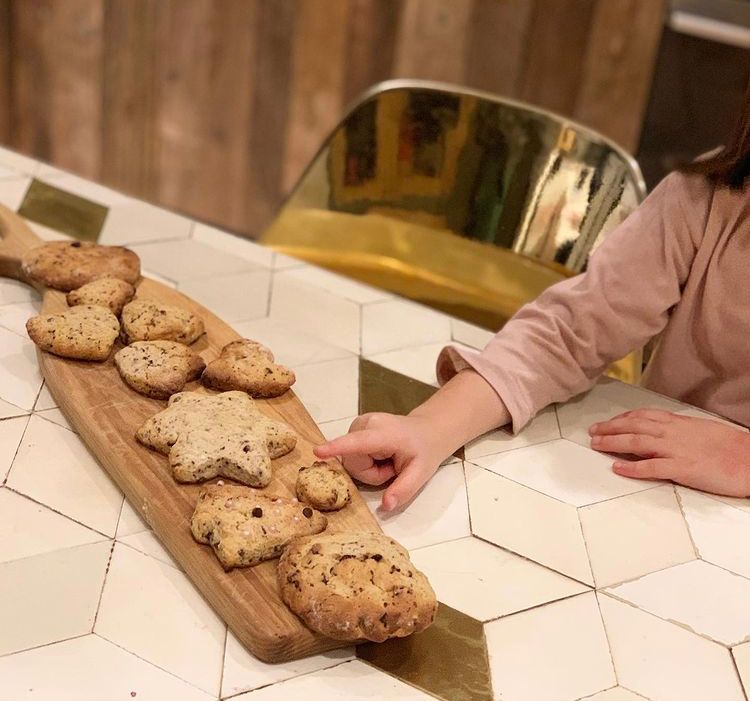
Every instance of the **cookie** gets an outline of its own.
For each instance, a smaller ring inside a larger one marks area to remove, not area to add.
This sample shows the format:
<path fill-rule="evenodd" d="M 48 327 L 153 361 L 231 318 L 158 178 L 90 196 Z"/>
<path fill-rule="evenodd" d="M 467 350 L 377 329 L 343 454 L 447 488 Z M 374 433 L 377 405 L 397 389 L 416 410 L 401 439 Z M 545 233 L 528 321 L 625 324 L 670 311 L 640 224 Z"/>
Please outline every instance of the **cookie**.
<path fill-rule="evenodd" d="M 213 485 L 201 490 L 191 522 L 191 532 L 198 542 L 211 545 L 224 568 L 228 570 L 237 567 L 254 566 L 265 560 L 276 558 L 293 538 L 322 532 L 328 523 L 326 517 L 308 506 L 285 498 L 262 495 L 247 488 L 231 485 Z"/>
<path fill-rule="evenodd" d="M 310 466 L 300 468 L 298 474 L 296 482 L 296 494 L 298 499 L 322 511 L 333 511 L 342 509 L 349 501 L 351 497 L 349 486 L 350 482 L 347 476 L 337 469 L 325 462 L 317 461 Z"/>
<path fill-rule="evenodd" d="M 296 379 L 293 371 L 281 365 L 275 364 L 272 352 L 260 343 L 247 339 L 230 342 L 222 350 L 218 358 L 209 363 L 202 377 L 203 384 L 213 389 L 224 390 L 242 390 L 254 397 L 276 397 L 286 392 Z"/>
<path fill-rule="evenodd" d="M 41 315 L 30 318 L 26 323 L 27 332 L 32 341 L 43 350 L 62 357 L 84 360 L 102 361 L 108 358 L 119 332 L 119 323 L 114 314 L 104 307 L 88 305 L 81 305 L 69 309 L 59 314 Z"/>
<path fill-rule="evenodd" d="M 406 550 L 392 539 L 377 533 L 342 534 L 338 533 L 309 536 L 292 541 L 282 555 L 278 565 L 278 579 L 283 600 L 311 629 L 333 639 L 348 641 L 366 640 L 381 642 L 394 637 L 403 637 L 427 628 L 433 622 L 437 609 L 436 596 L 425 576 L 414 567 Z"/>
<path fill-rule="evenodd" d="M 134 390 L 151 398 L 165 399 L 182 390 L 187 382 L 197 379 L 205 367 L 205 363 L 202 358 L 186 345 L 172 341 L 139 341 L 123 348 L 115 354 L 114 361 L 123 380 Z"/>
<path fill-rule="evenodd" d="M 147 420 L 137 431 L 136 437 L 142 443 L 169 456 L 169 462 L 176 480 L 180 482 L 198 482 L 218 476 L 224 476 L 253 487 L 266 487 L 271 479 L 271 460 L 289 453 L 296 446 L 296 435 L 288 426 L 265 417 L 257 408 L 253 400 L 244 392 L 226 392 L 215 396 L 194 392 L 181 392 L 170 397 L 168 407 Z"/>
<path fill-rule="evenodd" d="M 66 297 L 69 307 L 85 304 L 105 307 L 118 317 L 123 308 L 135 295 L 135 288 L 128 282 L 112 277 L 103 277 L 88 283 L 68 293 Z"/>
<path fill-rule="evenodd" d="M 203 321 L 193 313 L 185 309 L 156 302 L 136 299 L 125 306 L 122 312 L 122 331 L 123 341 L 127 344 L 137 341 L 170 340 L 190 345 L 205 332 Z"/>
<path fill-rule="evenodd" d="M 72 241 L 52 241 L 33 248 L 25 254 L 22 260 L 22 267 L 28 276 L 48 287 L 67 292 L 78 288 L 100 277 L 109 276 L 117 278 L 134 285 L 140 277 L 140 261 L 135 253 L 125 248 L 117 246 L 105 246 L 89 242 Z"/>

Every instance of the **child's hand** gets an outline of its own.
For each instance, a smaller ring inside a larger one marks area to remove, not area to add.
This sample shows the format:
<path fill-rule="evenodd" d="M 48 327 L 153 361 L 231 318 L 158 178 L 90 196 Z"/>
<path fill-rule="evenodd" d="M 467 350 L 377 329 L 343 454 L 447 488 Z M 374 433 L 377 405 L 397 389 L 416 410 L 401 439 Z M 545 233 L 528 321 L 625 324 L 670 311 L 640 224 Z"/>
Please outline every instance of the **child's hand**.
<path fill-rule="evenodd" d="M 349 433 L 315 448 L 315 455 L 322 459 L 341 456 L 346 470 L 358 481 L 373 485 L 381 485 L 393 477 L 397 477 L 385 492 L 382 501 L 383 509 L 389 511 L 408 502 L 434 474 L 440 464 L 453 451 L 440 445 L 435 427 L 428 418 L 420 416 L 400 416 L 382 413 L 371 413 L 360 416 L 352 423 Z"/>
<path fill-rule="evenodd" d="M 681 416 L 670 412 L 652 409 L 643 409 L 624 413 L 606 422 L 593 425 L 590 430 L 592 448 L 604 452 L 636 455 L 644 459 L 632 461 L 616 461 L 612 467 L 616 473 L 628 477 L 652 479 L 667 479 L 683 485 L 716 494 L 739 497 L 750 497 L 750 434 L 717 421 Z"/>

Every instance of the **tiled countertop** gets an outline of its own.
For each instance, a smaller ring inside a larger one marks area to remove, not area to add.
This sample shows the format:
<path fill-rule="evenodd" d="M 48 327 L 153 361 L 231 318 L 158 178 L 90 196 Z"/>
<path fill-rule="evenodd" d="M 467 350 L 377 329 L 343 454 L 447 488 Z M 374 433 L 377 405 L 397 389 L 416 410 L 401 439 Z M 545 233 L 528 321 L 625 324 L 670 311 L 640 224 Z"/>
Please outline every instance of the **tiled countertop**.
<path fill-rule="evenodd" d="M 609 459 L 586 447 L 589 424 L 632 407 L 653 406 L 694 414 L 697 410 L 636 388 L 605 380 L 584 396 L 543 413 L 517 438 L 500 431 L 467 445 L 462 458 L 449 461 L 405 512 L 379 518 L 384 530 L 408 547 L 417 566 L 427 573 L 441 601 L 439 620 L 428 632 L 404 641 L 344 650 L 284 665 L 265 665 L 246 653 L 189 582 L 68 426 L 42 382 L 23 322 L 40 307 L 36 293 L 18 283 L 0 281 L 0 700 L 213 700 L 232 697 L 249 701 L 396 699 L 539 701 L 742 701 L 750 677 L 750 501 L 715 497 L 663 483 L 633 481 L 612 474 Z M 480 348 L 489 336 L 484 331 L 95 185 L 0 149 L 0 201 L 15 210 L 22 205 L 32 178 L 105 207 L 99 241 L 129 245 L 140 255 L 146 272 L 186 292 L 235 326 L 239 333 L 265 343 L 298 374 L 295 390 L 327 436 L 339 435 L 360 410 L 405 410 L 432 390 L 436 354 L 449 341 Z M 31 223 L 46 238 L 62 235 L 48 226 Z M 365 497 L 375 511 L 381 492 L 367 489 Z"/>

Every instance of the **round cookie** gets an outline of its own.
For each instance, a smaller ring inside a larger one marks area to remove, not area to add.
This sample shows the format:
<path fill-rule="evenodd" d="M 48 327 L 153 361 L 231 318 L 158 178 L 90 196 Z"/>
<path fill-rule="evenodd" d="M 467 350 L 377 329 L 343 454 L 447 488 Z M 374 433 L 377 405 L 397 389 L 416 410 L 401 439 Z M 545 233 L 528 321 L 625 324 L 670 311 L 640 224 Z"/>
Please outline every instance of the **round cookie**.
<path fill-rule="evenodd" d="M 340 471 L 334 468 L 325 462 L 317 461 L 310 466 L 300 468 L 296 482 L 296 493 L 298 499 L 322 511 L 334 511 L 342 509 L 349 501 L 351 497 L 348 478 Z"/>
<path fill-rule="evenodd" d="M 51 288 L 67 292 L 78 288 L 100 277 L 109 276 L 117 278 L 134 285 L 140 277 L 140 260 L 134 252 L 120 246 L 105 246 L 89 242 L 71 241 L 52 241 L 33 248 L 25 254 L 22 260 L 23 270 L 32 278 Z"/>
<path fill-rule="evenodd" d="M 394 637 L 403 637 L 425 629 L 433 622 L 437 609 L 437 599 L 426 577 L 413 566 L 406 550 L 392 539 L 378 533 L 338 534 L 308 536 L 292 541 L 280 559 L 277 572 L 283 600 L 311 629 L 333 639 L 346 641 L 369 640 L 379 643 Z"/>

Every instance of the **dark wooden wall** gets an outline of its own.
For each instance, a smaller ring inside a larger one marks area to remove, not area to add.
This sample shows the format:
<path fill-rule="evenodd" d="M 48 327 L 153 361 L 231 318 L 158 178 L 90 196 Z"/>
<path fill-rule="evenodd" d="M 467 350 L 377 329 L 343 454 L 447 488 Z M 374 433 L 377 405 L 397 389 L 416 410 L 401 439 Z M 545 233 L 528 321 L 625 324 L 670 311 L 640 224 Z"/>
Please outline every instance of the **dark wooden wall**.
<path fill-rule="evenodd" d="M 665 0 L 0 0 L 0 140 L 19 150 L 132 193 L 251 235 L 260 232 L 349 101 L 371 84 L 390 77 L 414 77 L 454 82 L 518 98 L 577 118 L 634 150 L 637 144 L 662 25 Z"/>

